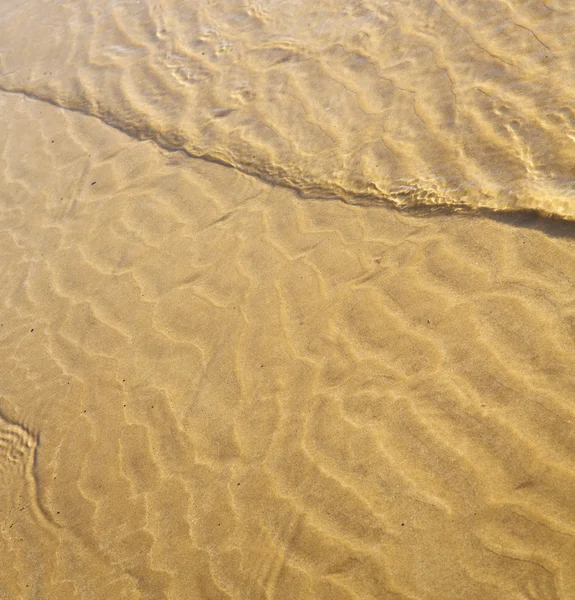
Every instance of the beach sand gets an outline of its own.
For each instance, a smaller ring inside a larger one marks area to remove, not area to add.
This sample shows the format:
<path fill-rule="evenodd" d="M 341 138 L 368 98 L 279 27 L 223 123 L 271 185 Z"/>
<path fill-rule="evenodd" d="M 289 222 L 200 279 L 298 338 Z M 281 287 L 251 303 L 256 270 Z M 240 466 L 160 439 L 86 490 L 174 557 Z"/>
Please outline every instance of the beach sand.
<path fill-rule="evenodd" d="M 301 195 L 283 185 L 161 143 L 156 135 L 136 136 L 90 111 L 56 106 L 40 95 L 11 90 L 0 92 L 0 551 L 0 599 L 86 600 L 90 599 L 347 600 L 358 599 L 461 600 L 546 600 L 575 598 L 575 298 L 575 230 L 571 222 L 528 214 L 403 212 L 383 202 L 352 202 Z"/>

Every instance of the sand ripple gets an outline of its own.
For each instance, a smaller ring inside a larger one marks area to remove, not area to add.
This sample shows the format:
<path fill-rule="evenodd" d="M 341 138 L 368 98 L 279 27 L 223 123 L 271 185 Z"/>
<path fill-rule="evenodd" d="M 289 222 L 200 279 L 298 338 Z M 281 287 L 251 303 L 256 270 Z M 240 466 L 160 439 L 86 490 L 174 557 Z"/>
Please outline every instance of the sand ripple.
<path fill-rule="evenodd" d="M 307 196 L 340 198 L 362 204 L 390 203 L 403 207 L 448 207 L 455 209 L 533 210 L 572 219 L 575 215 L 572 166 L 575 159 L 573 94 L 575 49 L 571 41 L 575 15 L 568 1 L 528 2 L 517 0 L 375 2 L 371 0 L 312 2 L 169 1 L 165 2 L 31 2 L 7 4 L 0 25 L 0 87 L 94 116 L 139 139 L 150 139 L 162 146 L 225 163 L 270 182 L 292 187 Z"/>
<path fill-rule="evenodd" d="M 1 94 L 2 157 L 0 342 L 0 598 L 334 599 L 567 599 L 575 597 L 575 454 L 573 390 L 575 367 L 575 255 L 572 238 L 497 221 L 438 216 L 420 219 L 384 209 L 301 198 L 225 167 L 163 153 L 88 118 L 15 95 Z"/>

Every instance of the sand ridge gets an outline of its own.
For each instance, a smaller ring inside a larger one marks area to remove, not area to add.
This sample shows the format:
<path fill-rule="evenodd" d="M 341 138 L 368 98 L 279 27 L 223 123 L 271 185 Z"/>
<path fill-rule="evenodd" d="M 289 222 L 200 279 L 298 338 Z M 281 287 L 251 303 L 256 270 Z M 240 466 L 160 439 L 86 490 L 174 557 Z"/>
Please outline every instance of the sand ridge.
<path fill-rule="evenodd" d="M 575 13 L 567 2 L 526 2 L 522 0 L 485 0 L 463 3 L 438 0 L 387 2 L 330 0 L 323 3 L 259 3 L 169 0 L 156 4 L 143 1 L 51 3 L 36 0 L 6 7 L 0 26 L 0 89 L 23 94 L 96 117 L 138 139 L 151 139 L 165 148 L 178 149 L 234 167 L 271 183 L 290 187 L 309 197 L 338 197 L 352 203 L 473 209 L 482 208 L 498 211 L 532 210 L 573 220 L 575 213 L 572 185 L 573 143 L 573 46 L 571 42 Z M 23 40 L 22 30 L 35 31 Z"/>
<path fill-rule="evenodd" d="M 306 199 L 224 167 L 161 151 L 152 143 L 138 142 L 93 119 L 16 95 L 0 94 L 3 196 L 0 211 L 0 246 L 4 282 L 0 292 L 0 473 L 0 598 L 311 598 L 365 599 L 570 598 L 575 594 L 573 405 L 575 318 L 572 290 L 575 264 L 572 239 L 491 220 L 432 215 L 420 218 L 385 209 Z"/>

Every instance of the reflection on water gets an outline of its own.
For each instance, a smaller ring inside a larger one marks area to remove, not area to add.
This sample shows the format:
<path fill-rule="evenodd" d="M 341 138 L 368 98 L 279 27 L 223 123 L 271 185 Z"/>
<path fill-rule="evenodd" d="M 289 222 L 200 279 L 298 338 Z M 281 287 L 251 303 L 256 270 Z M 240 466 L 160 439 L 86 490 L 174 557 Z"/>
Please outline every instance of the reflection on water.
<path fill-rule="evenodd" d="M 575 597 L 574 363 L 575 328 L 572 172 L 572 23 L 568 2 L 267 2 L 38 2 L 4 3 L 0 25 L 0 465 L 0 598 L 261 599 L 567 599 Z M 522 209 L 519 215 L 502 216 L 492 211 Z M 534 218 L 527 209 L 564 220 Z M 394 211 L 393 204 L 423 211 Z"/>

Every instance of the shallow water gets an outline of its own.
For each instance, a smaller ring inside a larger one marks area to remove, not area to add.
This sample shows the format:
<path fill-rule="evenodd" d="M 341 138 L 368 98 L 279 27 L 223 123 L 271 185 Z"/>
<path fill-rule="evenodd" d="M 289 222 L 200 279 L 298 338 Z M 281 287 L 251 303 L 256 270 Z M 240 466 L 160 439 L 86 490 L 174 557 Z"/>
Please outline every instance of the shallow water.
<path fill-rule="evenodd" d="M 499 210 L 527 209 L 574 218 L 573 163 L 575 158 L 573 76 L 575 14 L 568 1 L 480 0 L 468 2 L 442 0 L 287 2 L 246 3 L 240 0 L 89 2 L 46 2 L 35 0 L 6 6 L 0 30 L 2 48 L 0 87 L 92 115 L 138 139 L 152 139 L 165 148 L 182 148 L 192 156 L 207 157 L 272 182 L 293 187 L 306 195 L 345 198 L 348 202 L 408 206 L 486 207 Z M 22 40 L 22 31 L 34 32 Z"/>
<path fill-rule="evenodd" d="M 488 2 L 156 3 L 4 2 L 0 24 L 0 256 L 0 598 L 335 599 L 567 599 L 575 597 L 575 453 L 573 389 L 575 370 L 575 263 L 572 186 L 572 11 L 566 2 Z"/>

